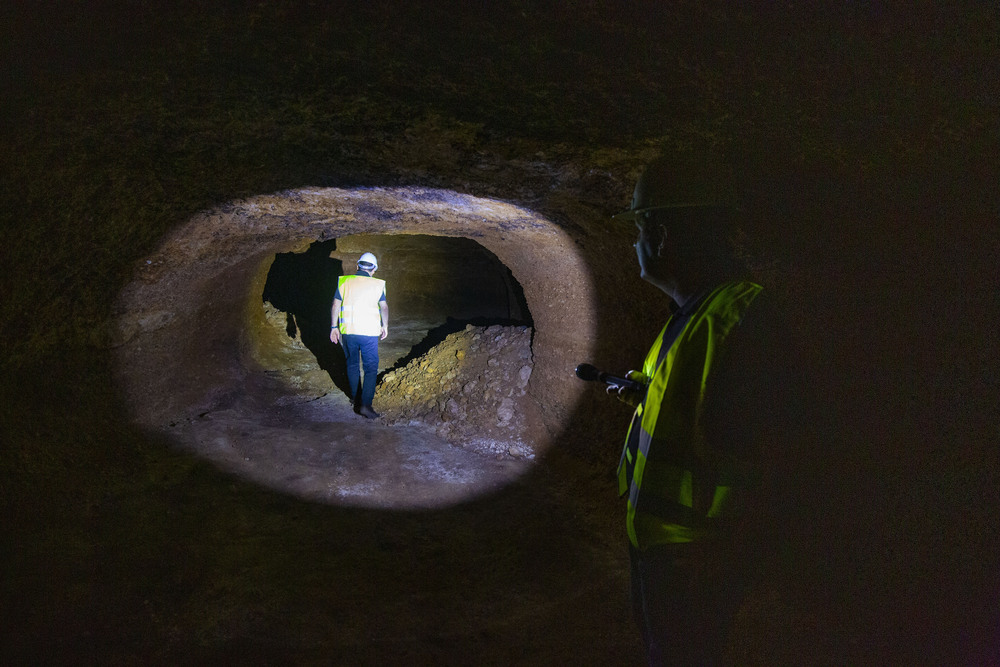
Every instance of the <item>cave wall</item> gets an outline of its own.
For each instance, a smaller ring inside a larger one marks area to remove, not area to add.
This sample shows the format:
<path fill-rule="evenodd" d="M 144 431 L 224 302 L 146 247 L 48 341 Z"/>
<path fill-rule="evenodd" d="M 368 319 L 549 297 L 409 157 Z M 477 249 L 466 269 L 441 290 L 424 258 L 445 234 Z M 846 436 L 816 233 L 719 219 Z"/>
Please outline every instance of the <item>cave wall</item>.
<path fill-rule="evenodd" d="M 472 217 L 439 232 L 463 237 L 491 229 L 483 243 L 526 285 L 540 285 L 528 302 L 543 338 L 539 382 L 577 412 L 554 411 L 552 420 L 571 428 L 568 449 L 604 470 L 616 456 L 602 452 L 628 419 L 563 380 L 560 356 L 590 356 L 600 366 L 625 370 L 635 364 L 667 312 L 657 292 L 634 277 L 631 231 L 609 227 L 607 215 L 625 206 L 638 169 L 659 152 L 709 144 L 726 149 L 736 166 L 746 229 L 790 293 L 820 397 L 841 426 L 796 472 L 816 487 L 802 510 L 810 529 L 787 535 L 791 582 L 770 608 L 784 646 L 798 646 L 803 662 L 985 662 L 995 657 L 997 520 L 987 509 L 997 505 L 998 339 L 997 137 L 997 8 L 978 3 L 892 9 L 849 5 L 757 7 L 686 3 L 461 6 L 369 2 L 364 8 L 314 3 L 229 3 L 197 11 L 161 11 L 154 2 L 4 8 L 4 65 L 1 246 L 7 250 L 0 327 L 4 351 L 4 505 L 9 517 L 10 605 L 29 604 L 42 630 L 57 629 L 83 646 L 90 632 L 153 651 L 97 602 L 109 592 L 138 617 L 144 600 L 107 582 L 129 571 L 111 555 L 121 540 L 109 516 L 128 516 L 134 530 L 202 488 L 183 473 L 162 474 L 161 444 L 132 431 L 109 373 L 122 342 L 120 293 L 157 276 L 156 248 L 187 224 L 202 234 L 189 250 L 211 249 L 213 287 L 250 284 L 261 264 L 295 239 L 318 240 L 329 211 L 304 217 L 276 193 L 362 187 L 437 189 L 514 204 L 550 220 L 582 255 L 580 272 L 552 280 L 561 253 L 544 254 L 538 267 L 528 230 L 486 225 Z M 238 332 L 215 328 L 211 303 L 194 312 L 179 299 L 175 308 L 144 312 L 125 327 L 126 334 L 178 325 L 171 312 L 220 341 Z M 374 210 L 332 230 L 333 235 L 402 233 L 403 223 Z M 259 224 L 252 251 L 217 234 L 213 220 Z M 49 565 L 72 599 L 46 589 L 38 562 Z M 161 581 L 197 578 L 185 565 L 162 566 Z M 596 622 L 575 639 L 613 646 Z M 278 211 L 246 212 L 233 203 L 260 197 Z M 234 503 L 218 502 L 247 525 L 258 525 Z M 145 538 L 169 551 L 188 540 Z M 566 302 L 591 304 L 588 312 L 558 308 Z M 130 547 L 134 560 L 156 564 L 152 556 Z M 813 600 L 844 590 L 828 607 Z M 173 631 L 148 620 L 161 638 Z M 162 367 L 136 353 L 133 363 Z"/>
<path fill-rule="evenodd" d="M 523 295 L 523 289 L 510 275 L 510 270 L 492 254 L 472 239 L 461 237 L 439 237 L 423 235 L 367 236 L 339 238 L 334 257 L 344 257 L 345 273 L 350 273 L 353 261 L 363 252 L 371 250 L 379 259 L 378 276 L 392 286 L 391 300 L 393 318 L 435 321 L 442 325 L 450 318 L 458 320 L 484 319 L 509 321 L 530 324 L 530 316 Z"/>

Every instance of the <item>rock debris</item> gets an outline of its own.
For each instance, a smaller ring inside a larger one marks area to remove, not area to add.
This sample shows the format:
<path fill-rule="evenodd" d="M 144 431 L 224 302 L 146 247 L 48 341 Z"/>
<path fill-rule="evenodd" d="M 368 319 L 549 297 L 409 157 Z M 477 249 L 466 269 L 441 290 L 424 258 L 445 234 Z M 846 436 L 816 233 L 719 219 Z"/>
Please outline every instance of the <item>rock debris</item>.
<path fill-rule="evenodd" d="M 383 377 L 377 391 L 374 406 L 390 424 L 419 424 L 429 425 L 441 436 L 456 445 L 487 455 L 533 458 L 534 454 L 529 444 L 526 420 L 522 418 L 527 412 L 527 387 L 532 373 L 531 328 L 526 326 L 474 326 L 470 324 L 464 330 L 451 334 L 427 353 L 411 361 L 404 367 L 388 371 Z"/>

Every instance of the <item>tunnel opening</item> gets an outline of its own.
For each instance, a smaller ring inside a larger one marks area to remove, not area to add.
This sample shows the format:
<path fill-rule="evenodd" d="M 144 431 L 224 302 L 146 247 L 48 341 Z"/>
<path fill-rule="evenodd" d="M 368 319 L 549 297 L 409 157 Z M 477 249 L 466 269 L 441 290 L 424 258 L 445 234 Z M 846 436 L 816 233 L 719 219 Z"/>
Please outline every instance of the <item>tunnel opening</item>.
<path fill-rule="evenodd" d="M 376 405 L 386 423 L 397 425 L 426 425 L 453 444 L 482 454 L 533 458 L 532 448 L 526 442 L 527 423 L 514 417 L 527 414 L 526 389 L 533 368 L 531 350 L 532 320 L 523 289 L 510 270 L 493 253 L 469 238 L 403 234 L 393 236 L 357 235 L 311 243 L 305 251 L 277 253 L 267 270 L 261 301 L 263 318 L 250 318 L 246 326 L 260 328 L 254 335 L 253 358 L 269 373 L 298 390 L 312 391 L 318 397 L 335 390 L 350 398 L 342 347 L 328 340 L 332 316 L 330 308 L 339 275 L 351 274 L 361 253 L 372 252 L 379 258 L 378 278 L 386 280 L 390 319 L 389 336 L 379 344 L 379 371 Z"/>
<path fill-rule="evenodd" d="M 538 213 L 506 202 L 423 188 L 320 189 L 287 191 L 234 202 L 197 215 L 173 231 L 152 254 L 142 259 L 117 303 L 117 377 L 135 421 L 230 472 L 278 490 L 325 503 L 399 509 L 441 508 L 497 491 L 526 473 L 560 433 L 583 391 L 571 370 L 595 345 L 593 287 L 589 270 L 574 243 L 558 226 Z M 380 356 L 380 387 L 374 403 L 385 418 L 365 421 L 350 409 L 347 395 L 334 383 L 339 354 L 320 342 L 329 339 L 331 289 L 339 273 L 351 271 L 362 251 L 381 253 L 379 277 L 387 279 L 391 331 Z"/>
<path fill-rule="evenodd" d="M 534 326 L 522 286 L 498 257 L 472 239 L 417 234 L 392 236 L 360 235 L 311 242 L 305 251 L 277 252 L 267 271 L 261 298 L 268 327 L 285 332 L 283 336 L 261 337 L 259 344 L 275 346 L 277 351 L 261 350 L 256 354 L 266 360 L 291 348 L 305 347 L 315 356 L 319 366 L 330 373 L 333 380 L 338 380 L 340 351 L 328 340 L 331 304 L 339 276 L 351 273 L 361 252 L 372 251 L 382 259 L 377 275 L 388 282 L 387 298 L 391 314 L 391 335 L 380 344 L 380 372 L 400 367 L 425 354 L 451 334 L 462 330 L 467 326 Z"/>

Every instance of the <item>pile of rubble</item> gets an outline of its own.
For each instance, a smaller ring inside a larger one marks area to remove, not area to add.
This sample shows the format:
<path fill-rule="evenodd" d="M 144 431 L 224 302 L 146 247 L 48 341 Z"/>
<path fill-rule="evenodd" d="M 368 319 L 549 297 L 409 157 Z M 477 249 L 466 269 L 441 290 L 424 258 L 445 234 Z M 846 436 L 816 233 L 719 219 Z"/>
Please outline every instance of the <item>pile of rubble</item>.
<path fill-rule="evenodd" d="M 469 324 L 464 330 L 449 335 L 426 354 L 409 362 L 405 367 L 386 372 L 379 385 L 373 406 L 387 422 L 403 426 L 423 424 L 431 427 L 442 437 L 457 445 L 486 455 L 534 458 L 526 436 L 528 407 L 531 400 L 526 391 L 532 371 L 531 339 L 532 329 L 525 326 L 501 326 L 477 327 Z"/>

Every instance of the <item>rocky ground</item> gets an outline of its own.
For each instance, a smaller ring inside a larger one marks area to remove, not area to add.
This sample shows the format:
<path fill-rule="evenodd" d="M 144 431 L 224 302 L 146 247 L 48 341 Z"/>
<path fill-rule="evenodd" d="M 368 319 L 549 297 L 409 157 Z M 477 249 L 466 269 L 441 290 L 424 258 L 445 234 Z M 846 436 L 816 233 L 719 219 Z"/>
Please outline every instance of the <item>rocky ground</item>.
<path fill-rule="evenodd" d="M 536 407 L 526 391 L 532 368 L 530 327 L 468 325 L 420 355 L 412 353 L 413 345 L 428 334 L 417 322 L 395 322 L 393 345 L 384 345 L 375 405 L 382 418 L 370 421 L 355 414 L 348 393 L 320 366 L 314 353 L 303 343 L 301 329 L 288 326 L 288 315 L 265 301 L 262 346 L 251 358 L 266 367 L 238 369 L 239 385 L 206 388 L 209 392 L 228 396 L 204 409 L 182 404 L 159 416 L 157 430 L 185 449 L 209 459 L 226 470 L 309 500 L 352 506 L 405 509 L 446 507 L 497 491 L 529 472 L 539 439 Z M 187 376 L 197 373 L 198 358 L 175 361 L 179 368 L 191 363 Z M 241 358 L 233 348 L 226 358 Z M 226 344 L 236 347 L 235 337 Z"/>
<path fill-rule="evenodd" d="M 398 369 L 385 373 L 380 384 L 375 405 L 387 422 L 401 426 L 427 424 L 443 437 L 457 445 L 484 455 L 533 459 L 531 428 L 538 428 L 538 422 L 529 418 L 534 412 L 533 402 L 526 391 L 532 371 L 531 348 L 531 330 L 526 327 L 507 327 L 498 325 L 487 327 L 468 325 L 463 331 L 451 334 L 427 353 Z"/>

